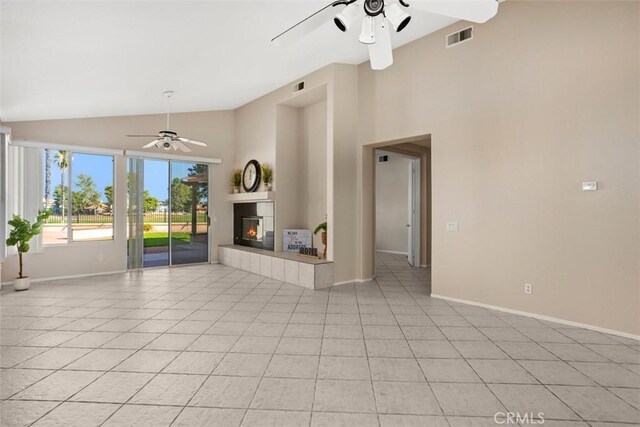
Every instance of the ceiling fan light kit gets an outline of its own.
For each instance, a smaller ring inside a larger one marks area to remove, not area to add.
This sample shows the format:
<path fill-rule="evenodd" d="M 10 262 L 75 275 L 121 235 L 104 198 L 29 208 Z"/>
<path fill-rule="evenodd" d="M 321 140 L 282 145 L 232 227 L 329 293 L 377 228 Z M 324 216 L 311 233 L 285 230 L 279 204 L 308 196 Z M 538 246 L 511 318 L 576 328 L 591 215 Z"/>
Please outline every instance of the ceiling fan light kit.
<path fill-rule="evenodd" d="M 401 9 L 399 5 L 394 2 L 385 9 L 385 14 L 387 19 L 391 24 L 397 32 L 401 32 L 409 23 L 411 19 L 410 15 Z"/>
<path fill-rule="evenodd" d="M 334 19 L 334 23 L 343 33 L 350 29 L 352 25 L 361 15 L 362 9 L 358 2 L 355 2 L 348 5 L 342 12 L 338 13 Z"/>
<path fill-rule="evenodd" d="M 271 41 L 278 45 L 284 45 L 295 42 L 321 26 L 332 18 L 339 31 L 346 32 L 363 16 L 359 38 L 360 42 L 368 46 L 371 68 L 375 70 L 382 70 L 393 64 L 393 58 L 390 34 L 390 26 L 398 33 L 405 29 L 412 18 L 405 10 L 410 7 L 423 12 L 431 13 L 479 23 L 483 23 L 495 16 L 498 10 L 499 0 L 336 0 L 274 37 Z"/>
<path fill-rule="evenodd" d="M 185 144 L 189 144 L 206 147 L 206 143 L 199 141 L 181 137 L 176 132 L 168 130 L 170 127 L 170 99 L 173 95 L 174 91 L 165 91 L 163 94 L 167 100 L 166 129 L 158 132 L 158 135 L 127 135 L 127 137 L 134 137 L 157 138 L 141 147 L 145 149 L 155 146 L 166 151 L 174 150 L 175 151 L 180 150 L 186 153 L 188 153 L 192 151 L 190 147 Z"/>
<path fill-rule="evenodd" d="M 374 18 L 370 16 L 367 16 L 363 19 L 361 31 L 359 38 L 359 41 L 364 44 L 370 45 L 376 43 L 375 34 L 375 23 Z"/>

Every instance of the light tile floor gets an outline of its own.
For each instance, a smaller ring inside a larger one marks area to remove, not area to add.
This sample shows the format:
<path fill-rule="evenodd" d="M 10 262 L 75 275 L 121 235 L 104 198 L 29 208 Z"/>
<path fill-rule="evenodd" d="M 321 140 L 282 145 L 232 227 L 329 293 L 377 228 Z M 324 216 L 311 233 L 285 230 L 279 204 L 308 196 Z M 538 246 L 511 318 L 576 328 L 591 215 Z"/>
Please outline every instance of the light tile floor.
<path fill-rule="evenodd" d="M 0 389 L 2 425 L 212 426 L 491 426 L 497 412 L 519 412 L 521 416 L 542 413 L 547 426 L 602 426 L 640 424 L 640 343 L 629 339 L 430 298 L 430 270 L 409 268 L 401 256 L 379 254 L 377 281 L 314 292 L 220 265 L 195 266 L 36 284 L 28 292 L 1 291 L 2 318 Z"/>

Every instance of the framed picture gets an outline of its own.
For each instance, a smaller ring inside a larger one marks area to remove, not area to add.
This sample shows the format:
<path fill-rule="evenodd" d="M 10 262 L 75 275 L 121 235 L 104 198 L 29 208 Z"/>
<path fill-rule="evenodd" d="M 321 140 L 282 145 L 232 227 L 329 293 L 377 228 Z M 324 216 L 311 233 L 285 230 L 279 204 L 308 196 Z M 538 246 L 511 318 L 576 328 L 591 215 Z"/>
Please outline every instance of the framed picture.
<path fill-rule="evenodd" d="M 283 232 L 283 252 L 298 252 L 301 247 L 312 247 L 312 235 L 311 230 L 299 229 L 284 229 Z"/>

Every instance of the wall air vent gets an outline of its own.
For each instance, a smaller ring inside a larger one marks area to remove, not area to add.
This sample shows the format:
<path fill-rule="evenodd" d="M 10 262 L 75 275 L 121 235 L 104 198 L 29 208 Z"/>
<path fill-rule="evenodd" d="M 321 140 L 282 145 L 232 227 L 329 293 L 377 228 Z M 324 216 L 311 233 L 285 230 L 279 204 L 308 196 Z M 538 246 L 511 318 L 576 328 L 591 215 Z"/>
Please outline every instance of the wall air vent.
<path fill-rule="evenodd" d="M 303 80 L 292 85 L 292 89 L 293 93 L 299 92 L 299 91 L 303 90 L 305 86 L 305 82 Z"/>
<path fill-rule="evenodd" d="M 446 47 L 448 48 L 462 43 L 473 39 L 473 27 L 469 27 L 464 29 L 463 29 L 447 36 L 446 39 Z"/>
<path fill-rule="evenodd" d="M 389 156 L 387 155 L 379 155 L 378 157 L 378 161 L 379 163 L 388 162 L 389 158 Z"/>

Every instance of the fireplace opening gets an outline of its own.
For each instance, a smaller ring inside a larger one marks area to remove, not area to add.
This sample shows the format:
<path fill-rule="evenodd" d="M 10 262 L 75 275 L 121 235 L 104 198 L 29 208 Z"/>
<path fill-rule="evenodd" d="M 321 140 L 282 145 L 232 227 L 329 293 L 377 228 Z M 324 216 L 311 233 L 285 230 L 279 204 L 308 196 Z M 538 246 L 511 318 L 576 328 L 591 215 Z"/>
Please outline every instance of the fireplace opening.
<path fill-rule="evenodd" d="M 247 240 L 259 242 L 263 242 L 263 233 L 264 233 L 262 224 L 264 219 L 260 217 L 242 217 L 242 239 Z"/>
<path fill-rule="evenodd" d="M 274 232 L 275 228 L 274 213 L 274 206 L 273 202 L 261 202 L 251 203 L 238 203 L 234 204 L 234 211 L 233 230 L 234 244 L 272 251 L 274 250 Z"/>

